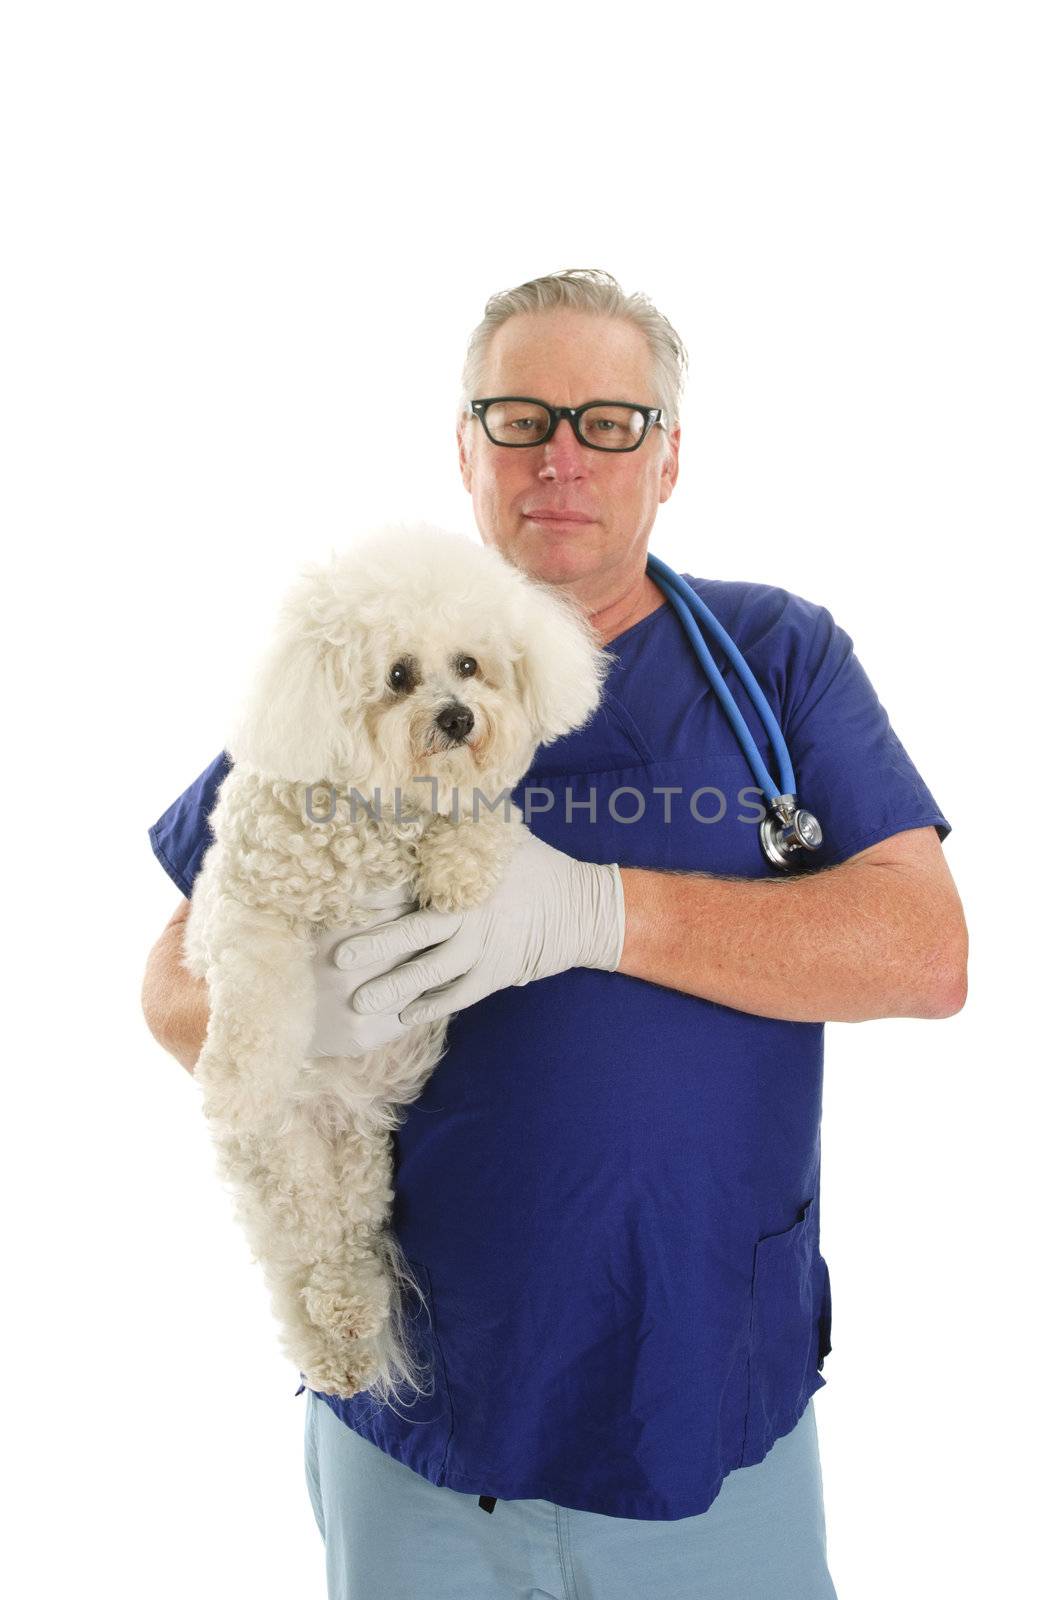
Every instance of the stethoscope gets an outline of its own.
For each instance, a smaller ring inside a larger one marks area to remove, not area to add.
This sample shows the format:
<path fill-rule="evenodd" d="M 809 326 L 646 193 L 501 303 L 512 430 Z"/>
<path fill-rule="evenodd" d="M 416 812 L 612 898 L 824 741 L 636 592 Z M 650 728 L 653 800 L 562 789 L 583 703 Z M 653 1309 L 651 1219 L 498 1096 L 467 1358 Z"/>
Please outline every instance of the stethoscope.
<path fill-rule="evenodd" d="M 794 772 L 782 733 L 765 697 L 737 646 L 696 591 L 656 555 L 648 553 L 646 570 L 672 604 L 702 666 L 721 703 L 753 773 L 772 811 L 759 827 L 761 847 L 771 866 L 787 870 L 809 864 L 805 853 L 820 849 L 824 834 L 814 814 L 797 806 Z M 759 714 L 779 767 L 782 789 L 775 785 L 750 733 L 748 725 L 707 648 L 695 615 L 705 624 L 730 659 Z"/>

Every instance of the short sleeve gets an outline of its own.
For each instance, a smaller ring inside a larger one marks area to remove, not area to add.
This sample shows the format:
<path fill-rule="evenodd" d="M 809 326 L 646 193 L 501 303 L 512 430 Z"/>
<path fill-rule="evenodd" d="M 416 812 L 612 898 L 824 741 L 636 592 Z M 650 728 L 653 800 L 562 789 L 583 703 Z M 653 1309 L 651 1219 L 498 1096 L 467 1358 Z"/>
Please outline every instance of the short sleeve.
<path fill-rule="evenodd" d="M 899 832 L 934 825 L 943 841 L 951 831 L 951 826 L 893 729 L 869 679 L 854 652 L 852 640 L 824 607 L 810 607 L 813 617 L 795 699 L 783 727 L 794 768 L 799 805 L 813 812 L 824 830 L 824 843 L 817 855 L 817 866 L 834 865 Z"/>
<path fill-rule="evenodd" d="M 207 849 L 212 841 L 208 819 L 214 807 L 217 790 L 231 768 L 230 757 L 223 751 L 172 804 L 148 830 L 154 854 L 185 897 L 191 897 L 193 884 Z"/>

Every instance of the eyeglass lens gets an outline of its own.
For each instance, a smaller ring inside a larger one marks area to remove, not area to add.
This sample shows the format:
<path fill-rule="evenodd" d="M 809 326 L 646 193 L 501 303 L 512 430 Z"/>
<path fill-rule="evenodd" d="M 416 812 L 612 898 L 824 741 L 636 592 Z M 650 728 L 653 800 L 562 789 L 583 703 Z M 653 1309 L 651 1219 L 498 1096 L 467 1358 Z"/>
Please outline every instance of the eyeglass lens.
<path fill-rule="evenodd" d="M 545 407 L 527 401 L 498 401 L 486 408 L 484 419 L 487 432 L 495 443 L 515 445 L 539 443 L 545 436 L 550 426 L 550 414 Z M 645 421 L 643 414 L 628 405 L 598 405 L 584 412 L 579 421 L 580 436 L 585 442 L 607 449 L 628 449 L 639 441 L 644 431 Z"/>

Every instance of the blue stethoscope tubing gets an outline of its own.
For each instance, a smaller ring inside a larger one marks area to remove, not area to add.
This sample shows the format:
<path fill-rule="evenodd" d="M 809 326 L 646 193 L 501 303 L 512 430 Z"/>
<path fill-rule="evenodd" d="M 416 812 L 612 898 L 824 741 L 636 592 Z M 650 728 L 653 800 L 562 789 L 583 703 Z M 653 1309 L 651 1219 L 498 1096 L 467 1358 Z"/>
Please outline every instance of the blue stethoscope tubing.
<path fill-rule="evenodd" d="M 775 810 L 781 823 L 800 819 L 796 830 L 788 827 L 788 837 L 795 841 L 781 853 L 766 847 L 768 858 L 777 866 L 793 864 L 799 851 L 818 848 L 822 837 L 819 826 L 809 812 L 797 811 L 795 775 L 783 734 L 769 704 L 741 652 L 709 607 L 690 584 L 657 556 L 648 552 L 647 572 L 670 601 L 719 700 L 761 790 Z M 709 630 L 734 667 L 760 717 L 780 772 L 780 788 L 773 780 L 737 704 L 710 653 L 696 619 L 696 615 Z"/>
<path fill-rule="evenodd" d="M 648 553 L 647 570 L 669 598 L 715 691 L 723 706 L 738 741 L 764 794 L 770 799 L 795 792 L 794 772 L 782 731 L 756 679 L 735 643 L 693 587 L 655 555 Z M 691 610 L 700 617 L 730 659 L 759 714 L 779 767 L 782 787 L 777 788 L 755 744 L 743 715 L 708 650 Z"/>

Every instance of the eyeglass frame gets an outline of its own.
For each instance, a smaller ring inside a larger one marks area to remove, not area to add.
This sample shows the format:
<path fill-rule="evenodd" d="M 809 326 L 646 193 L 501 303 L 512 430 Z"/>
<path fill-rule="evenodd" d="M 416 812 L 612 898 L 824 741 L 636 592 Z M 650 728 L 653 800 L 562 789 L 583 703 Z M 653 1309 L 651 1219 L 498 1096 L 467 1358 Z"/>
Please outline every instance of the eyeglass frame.
<path fill-rule="evenodd" d="M 500 448 L 534 448 L 550 441 L 563 418 L 568 419 L 578 442 L 589 448 L 611 454 L 630 453 L 641 446 L 655 426 L 665 426 L 661 421 L 664 408 L 614 400 L 594 400 L 578 407 L 553 406 L 537 397 L 510 395 L 467 401 L 467 413 L 478 417 L 490 442 Z M 504 401 L 517 401 L 537 405 L 548 412 L 550 420 L 546 433 L 539 439 L 518 443 L 501 442 L 493 438 L 488 429 L 484 413 L 489 406 Z M 620 447 L 593 444 L 582 435 L 579 425 L 580 419 L 585 412 L 598 406 L 624 406 L 642 415 L 645 429 L 634 445 Z"/>

